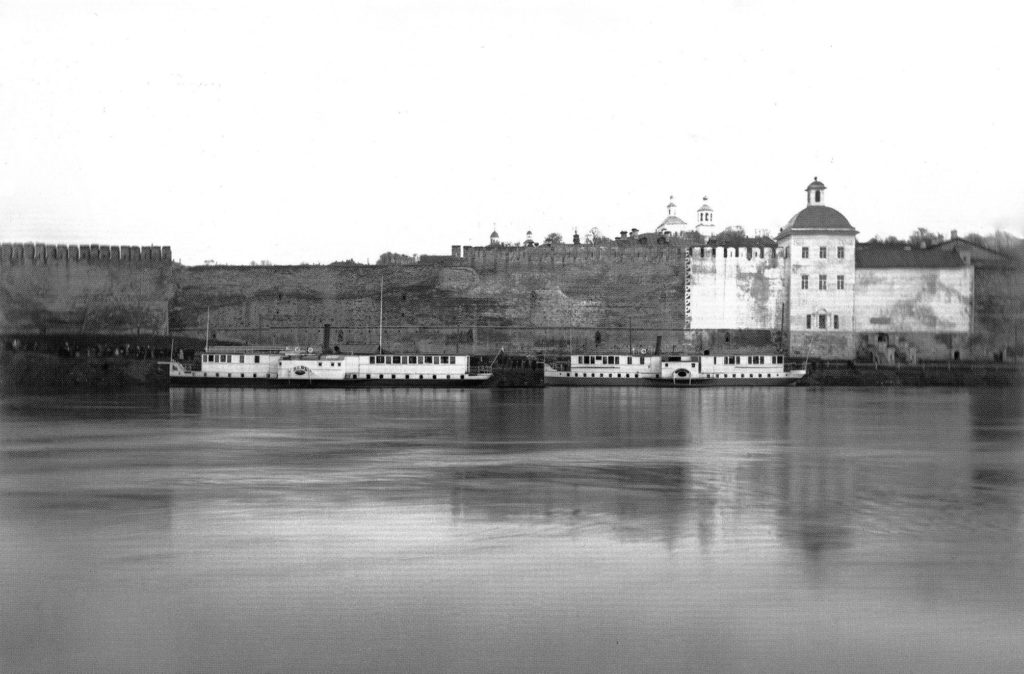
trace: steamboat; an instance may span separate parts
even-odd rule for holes
[[[237,387],[335,387],[468,387],[488,384],[493,376],[491,366],[465,355],[390,354],[356,355],[316,352],[312,347],[302,348],[217,346],[206,349],[193,364],[171,360],[168,367],[170,386]]]
[[[545,364],[544,379],[545,386],[669,386],[690,387],[713,386],[785,386],[794,384],[806,375],[806,369],[792,366],[780,355],[749,354],[745,355],[619,355],[571,355],[568,359]]]

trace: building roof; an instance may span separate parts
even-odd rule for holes
[[[821,182],[815,177],[814,181],[807,186],[809,187],[805,188],[805,192],[806,191],[817,189],[826,189],[825,185]]]
[[[827,232],[856,234],[856,231],[845,217],[838,211],[830,207],[821,205],[812,205],[806,207],[791,218],[787,224],[781,231],[779,237],[792,233],[807,232]]]
[[[777,248],[777,242],[769,237],[765,236],[738,236],[725,233],[725,235],[715,236],[710,237],[705,245],[709,247],[719,247],[736,248],[740,247],[755,248]]]
[[[918,249],[901,246],[861,244],[856,247],[855,267],[860,268],[959,268],[964,266],[964,262],[956,251],[937,249]]]
[[[685,221],[674,215],[669,215],[671,216],[666,217],[659,226],[659,228],[684,226],[686,225]]]

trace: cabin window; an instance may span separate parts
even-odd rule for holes
[[[809,256],[809,247],[802,247],[801,252],[801,257],[805,259],[810,257]]]
[[[839,318],[838,314],[833,316],[834,329],[838,330],[839,328]]]
[[[807,275],[801,275],[801,289],[808,289],[809,287],[809,276]]]
[[[258,355],[254,356],[254,363],[260,363],[260,357],[261,356]]]
[[[812,315],[808,314],[807,316],[806,314],[806,328],[809,329],[812,327]]]
[[[844,259],[844,248],[843,246],[839,246],[838,248],[837,246],[837,258],[840,259]]]
[[[819,290],[827,290],[827,275],[819,275]]]
[[[822,314],[818,316],[818,327],[821,329],[827,329],[827,315]]]
[[[641,365],[645,364],[645,357],[643,356],[641,356],[639,362]]]
[[[844,275],[838,275],[837,278],[836,286],[838,290],[843,290],[845,286],[845,279]]]

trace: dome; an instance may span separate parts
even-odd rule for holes
[[[490,237],[493,238],[499,238],[499,235],[497,231],[495,230],[491,233]]]
[[[685,221],[674,215],[669,215],[659,226],[659,228],[676,227],[680,227],[686,225]]]
[[[805,191],[816,190],[821,190],[826,189],[826,186],[815,177],[814,181],[808,185]]]
[[[806,207],[791,218],[787,225],[781,230],[780,237],[793,232],[814,232],[857,233],[845,216],[838,211],[828,206],[816,205]]]

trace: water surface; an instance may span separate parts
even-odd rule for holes
[[[1024,671],[1024,565],[1021,522],[1024,467],[1024,405],[1018,391],[930,389],[585,389],[536,390],[335,390],[313,391],[180,390],[147,396],[13,397],[0,404],[0,671],[921,671]]]

